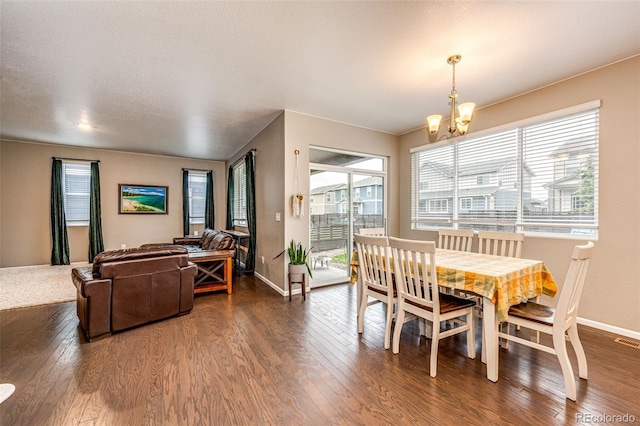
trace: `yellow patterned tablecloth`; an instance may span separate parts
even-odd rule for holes
[[[540,295],[555,296],[557,289],[556,282],[542,261],[507,257],[440,249],[436,250],[436,267],[439,285],[474,293],[489,298],[495,305],[498,322],[506,321],[509,307]],[[352,284],[357,280],[357,253],[354,252],[351,264],[352,271],[351,276]]]

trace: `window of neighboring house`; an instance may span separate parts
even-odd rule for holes
[[[62,185],[64,206],[66,222],[67,226],[88,226],[89,220],[90,185],[91,181],[90,164],[84,163],[75,163],[63,162],[63,176]]]
[[[516,231],[548,236],[570,235],[573,229],[594,230],[589,236],[597,235],[598,221],[599,139],[599,100],[521,122],[451,140],[411,149],[411,215],[412,229],[434,229],[453,222],[455,228],[472,228],[476,230],[493,230]],[[467,195],[471,190],[475,196],[491,200],[480,210],[477,205],[471,212],[472,198]],[[451,211],[444,210],[443,203],[447,199],[453,199]],[[488,185],[491,176],[503,185],[497,188]],[[420,191],[428,181],[431,191]]]
[[[448,210],[448,200],[446,199],[437,199],[435,200],[429,200],[429,210],[427,210],[431,213],[446,213]]]
[[[189,171],[188,181],[189,183],[189,219],[191,224],[203,224],[205,215],[206,193],[206,173],[200,172],[193,172]]]
[[[367,198],[370,198],[372,195],[372,189],[371,187],[367,187],[366,194]]]
[[[460,198],[460,209],[463,210],[471,210],[472,208],[472,198]]]
[[[327,193],[326,196],[326,202],[331,202],[331,193]]]
[[[489,185],[490,183],[490,176],[488,175],[479,175],[481,176],[477,176],[477,185],[480,186],[485,185]]]
[[[359,187],[354,189],[354,198],[360,198],[360,189]]]
[[[428,182],[424,181],[420,182],[420,190],[423,191],[427,191],[429,188]]]
[[[246,169],[244,161],[240,161],[233,169],[233,182],[234,184],[232,201],[233,205],[233,226],[247,226],[247,208],[246,203],[247,199],[246,192]]]

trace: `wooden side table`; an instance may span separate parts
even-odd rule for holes
[[[306,274],[302,274],[302,280],[301,284],[303,300],[306,300],[306,288],[305,284],[306,280]],[[288,275],[289,299],[291,302],[292,298],[292,284],[291,275],[293,275],[289,273]]]
[[[189,261],[195,263],[198,269],[198,274],[194,286],[194,293],[208,292],[222,290],[226,290],[228,294],[232,294],[233,261],[235,254],[235,250],[219,250],[221,251],[209,252],[206,251],[189,253]]]

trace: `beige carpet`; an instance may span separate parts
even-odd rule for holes
[[[76,296],[76,290],[71,279],[71,271],[72,267],[88,265],[85,263],[75,263],[71,265],[53,266],[46,265],[0,268],[0,310],[63,302],[75,300]]]

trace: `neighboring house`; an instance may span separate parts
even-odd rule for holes
[[[336,188],[344,187],[344,184],[334,184],[315,188],[310,191],[309,208],[310,215],[319,215],[336,213]]]
[[[544,185],[548,192],[548,207],[550,212],[564,213],[588,210],[593,201],[593,155],[596,153],[591,140],[571,139],[550,154],[554,161],[553,181]]]
[[[354,215],[383,215],[383,186],[381,177],[370,177],[358,181],[354,181],[352,197],[353,211]],[[348,187],[344,185],[336,191],[337,212],[342,213],[347,213],[349,201],[346,197]]]
[[[503,160],[493,160],[461,166],[458,175],[458,186],[457,207],[460,214],[473,214],[490,211],[515,211],[518,200],[516,162],[515,158],[508,158]],[[432,161],[426,161],[421,165],[419,184],[419,213],[431,216],[442,214],[443,217],[449,217],[453,211],[454,205],[454,169],[449,165]],[[531,208],[531,178],[534,173],[525,165],[523,177],[523,205],[527,208]]]
[[[382,215],[383,211],[383,186],[381,177],[369,177],[353,183],[352,195],[353,211],[353,215]],[[319,187],[311,190],[310,204],[310,215],[318,215],[336,213],[340,213],[345,214],[349,212],[348,184],[338,184]]]

